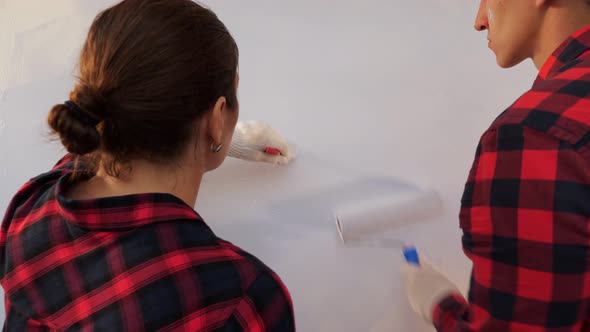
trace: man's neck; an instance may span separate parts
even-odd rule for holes
[[[532,59],[537,69],[541,68],[556,49],[569,37],[577,31],[589,25],[590,25],[590,6],[583,3],[578,3],[574,1],[567,5],[559,6],[548,8],[538,35],[536,46],[533,51]]]

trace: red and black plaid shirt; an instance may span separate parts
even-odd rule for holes
[[[473,263],[473,268],[468,303],[459,296],[448,297],[438,305],[434,313],[434,323],[439,331],[531,331],[551,331],[555,332],[590,331],[590,26],[573,35],[557,49],[542,68],[532,88],[505,111],[482,136],[463,196],[459,223],[464,231],[463,242],[464,250]]]
[[[28,182],[13,199],[3,221],[0,236],[0,282],[5,291],[7,317],[4,328],[9,331],[262,331],[295,331],[294,317],[289,293],[276,274],[253,256],[217,237],[194,210],[176,197],[166,194],[145,194],[86,200],[73,200],[63,196],[70,182],[72,163],[66,157],[55,169]]]

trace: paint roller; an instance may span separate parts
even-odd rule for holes
[[[342,242],[345,246],[364,245],[370,245],[378,247],[388,247],[401,248],[407,263],[419,265],[419,256],[416,248],[399,239],[379,237],[383,233],[397,229],[412,223],[423,222],[440,213],[442,209],[442,202],[438,193],[433,190],[427,190],[405,195],[398,194],[394,195],[387,195],[346,205],[335,209],[335,218],[338,233]]]

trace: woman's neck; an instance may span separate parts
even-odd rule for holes
[[[163,166],[145,161],[134,161],[128,164],[129,167],[123,167],[119,177],[115,177],[108,174],[102,164],[97,171],[96,176],[85,182],[79,183],[73,187],[68,196],[77,199],[87,199],[148,193],[166,193],[171,194],[184,201],[187,205],[191,206],[195,205],[200,185],[204,172],[196,169],[189,169],[174,165]]]

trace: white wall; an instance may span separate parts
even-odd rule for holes
[[[299,145],[300,158],[286,169],[231,160],[206,178],[196,208],[219,234],[258,255],[280,274],[292,292],[300,331],[432,331],[416,319],[407,305],[399,272],[400,256],[398,250],[370,249],[343,249],[337,244],[331,210],[336,205],[403,188],[403,183],[433,187],[443,193],[447,211],[433,223],[411,227],[398,234],[414,242],[465,289],[469,270],[462,253],[457,219],[460,196],[479,136],[492,120],[533,82],[535,72],[530,62],[510,72],[497,69],[492,55],[486,47],[485,34],[478,34],[471,28],[478,1],[322,0],[273,1],[269,0],[207,0],[237,38],[241,55],[241,119],[261,119],[270,123]],[[65,100],[72,86],[77,53],[94,14],[114,0],[0,0],[0,208],[4,209],[12,195],[25,180],[47,169],[62,154],[56,144],[47,142],[45,116],[52,105]]]

